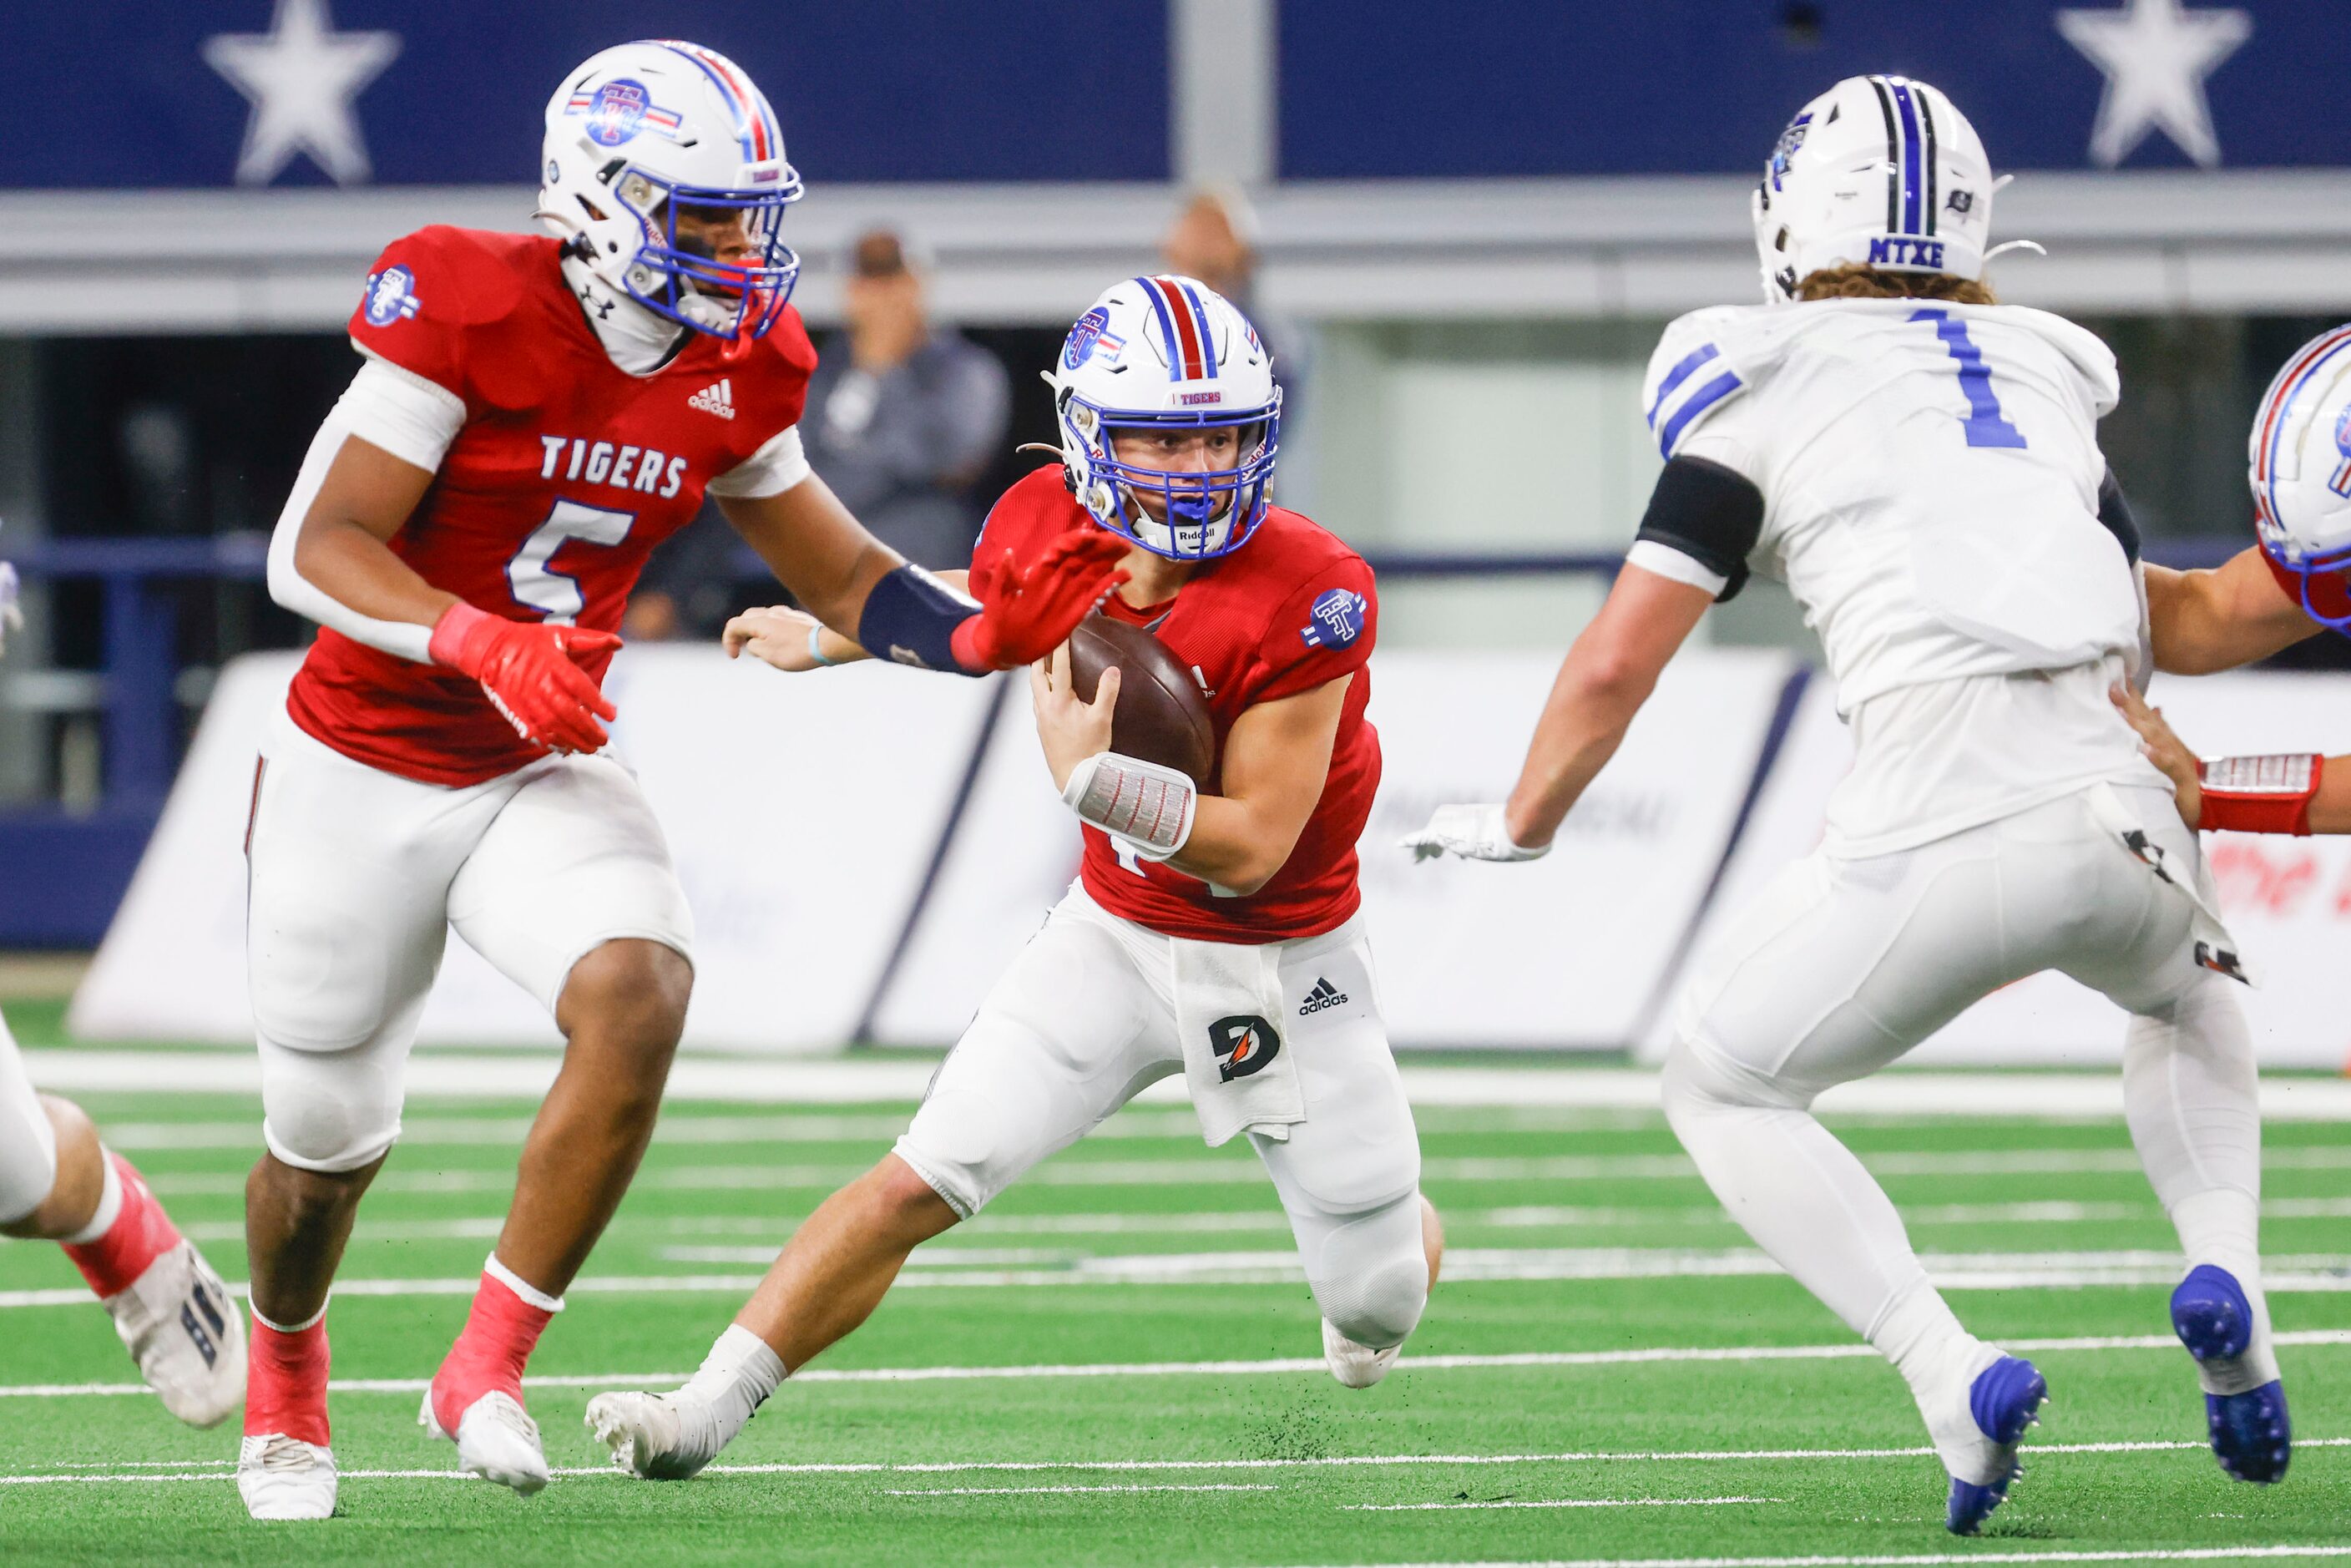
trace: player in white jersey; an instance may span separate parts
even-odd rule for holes
[[[1768,305],[1700,311],[1670,326],[1651,363],[1643,397],[1667,465],[1617,585],[1568,654],[1508,804],[1446,807],[1409,842],[1417,853],[1510,861],[1541,854],[1707,606],[1736,591],[1751,568],[1784,578],[1821,640],[1857,754],[1817,853],[1789,868],[1698,967],[1679,1000],[1664,1090],[1668,1120],[1717,1195],[1761,1247],[1903,1372],[1951,1479],[1946,1523],[1968,1534],[2001,1501],[2045,1385],[2034,1366],[1969,1334],[1928,1281],[1886,1193],[1809,1109],[1823,1089],[1880,1070],[1991,990],[2047,967],[2068,973],[2131,1012],[2123,1080],[2130,1131],[2192,1266],[2173,1299],[2174,1322],[2223,1408],[2213,1442],[2233,1474],[2269,1480],[2285,1467],[2285,1411],[2262,1298],[2256,1237],[2259,1129],[2250,1041],[2232,990],[2233,946],[2215,917],[2196,841],[2107,695],[2140,652],[2135,531],[2094,436],[2119,393],[2111,354],[2089,333],[2043,312],[1998,305],[1981,280],[1994,182],[1977,135],[1940,91],[1898,77],[1848,78],[1806,107],[1780,140],[1754,200]]]

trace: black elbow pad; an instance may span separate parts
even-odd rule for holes
[[[1681,552],[1728,580],[1717,599],[1726,602],[1741,590],[1749,575],[1747,559],[1759,540],[1765,507],[1763,494],[1750,479],[1729,467],[1702,458],[1677,455],[1667,464],[1654,488],[1637,536]]]

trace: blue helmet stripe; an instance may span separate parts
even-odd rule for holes
[[[754,150],[747,115],[741,101],[729,85],[719,73],[690,49],[664,40],[660,46],[688,60],[710,80],[735,115],[737,138],[745,162],[754,162]]]
[[[1157,317],[1167,349],[1170,382],[1183,380],[1184,359],[1179,334],[1160,291],[1147,277],[1134,279],[1152,306]]]
[[[1199,332],[1206,379],[1216,379],[1219,373],[1209,316],[1197,294],[1187,283],[1181,287],[1181,292],[1188,302]]]
[[[1924,220],[1921,213],[1924,181],[1922,168],[1923,139],[1909,83],[1898,77],[1890,83],[1898,111],[1903,141],[1901,165],[1903,193],[1903,234],[1916,235],[1924,232]]]

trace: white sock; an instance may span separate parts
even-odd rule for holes
[[[2252,1332],[2246,1354],[2231,1361],[2198,1362],[2199,1382],[2207,1394],[2230,1395],[2248,1392],[2279,1377],[2269,1312],[2262,1286],[2258,1245],[2258,1202],[2252,1195],[2230,1187],[2192,1194],[2175,1202],[2170,1214],[2190,1269],[2207,1263],[2228,1270],[2243,1290],[2252,1312]]]
[[[82,1228],[60,1239],[64,1245],[86,1245],[99,1240],[111,1229],[120,1218],[123,1203],[123,1191],[119,1173],[110,1155],[101,1147],[102,1184],[100,1196],[90,1220]]]
[[[1976,1484],[1992,1484],[2005,1473],[2010,1459],[1977,1427],[1969,1398],[1976,1377],[1999,1360],[2003,1353],[1966,1332],[1940,1296],[1923,1277],[1893,1299],[1867,1337],[1902,1374],[1949,1472]]]
[[[755,1334],[739,1325],[732,1325],[718,1337],[697,1373],[671,1398],[681,1418],[681,1448],[701,1456],[714,1456],[734,1438],[789,1373],[774,1351]]]

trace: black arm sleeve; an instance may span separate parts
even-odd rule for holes
[[[2141,559],[2141,539],[2132,511],[2116,478],[2109,467],[2103,477],[2098,495],[2098,519],[2116,538],[2122,547],[2128,561],[2136,565]]]
[[[1765,509],[1764,496],[1751,481],[1727,466],[1700,458],[1678,456],[1667,463],[1653,491],[1636,538],[1659,543],[1688,556],[1728,580],[1717,600],[1725,602],[1740,591],[1749,575],[1747,558],[1758,542]]]

